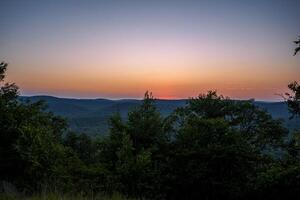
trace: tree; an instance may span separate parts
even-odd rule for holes
[[[213,119],[222,119],[229,123],[231,128],[237,130],[246,138],[248,143],[254,146],[261,151],[266,150],[265,148],[276,147],[281,144],[283,136],[287,135],[287,130],[283,126],[281,120],[274,120],[270,114],[254,105],[254,101],[234,101],[219,95],[214,91],[210,91],[206,94],[202,94],[195,98],[189,100],[186,107],[178,109],[174,114],[175,122],[179,128],[190,118]]]
[[[192,117],[185,120],[184,125],[180,128],[176,139],[174,142],[175,147],[170,160],[168,173],[171,178],[168,183],[172,186],[168,192],[172,199],[236,199],[244,197],[247,191],[248,184],[255,173],[256,164],[258,165],[259,154],[251,148],[251,147],[239,132],[232,130],[227,122],[223,119],[206,119],[198,117]]]
[[[164,142],[165,138],[163,132],[163,122],[162,118],[154,105],[155,101],[152,95],[152,93],[146,92],[141,106],[138,107],[132,111],[128,114],[127,131],[126,131],[130,136],[132,140],[135,151],[139,152],[144,149],[153,148],[157,148],[156,144],[159,144],[160,142]]]
[[[293,118],[295,116],[300,116],[300,86],[296,81],[294,82],[289,84],[288,87],[291,90],[292,94],[288,93],[286,93],[286,97],[285,97],[287,104],[289,108],[290,113],[292,114],[291,118]]]
[[[299,179],[300,172],[300,168],[299,155],[300,157],[299,133],[296,131],[291,134],[291,135],[286,141],[283,146],[282,153],[283,153],[282,158],[273,162],[269,166],[266,170],[260,171],[257,176],[255,186],[257,189],[256,198],[267,199],[290,199],[300,195],[300,177]],[[296,116],[300,116],[300,86],[296,81],[289,84],[288,87],[292,93],[286,93],[283,97],[287,103],[289,110],[292,115],[290,118],[292,118]],[[299,46],[295,50],[294,57],[300,49],[300,38],[299,41],[293,41]]]
[[[141,198],[146,197],[153,198],[161,194],[155,192],[160,185],[159,166],[159,159],[162,158],[162,147],[166,141],[165,133],[163,129],[164,125],[163,119],[160,115],[155,106],[155,101],[151,93],[146,92],[141,105],[137,107],[132,111],[128,113],[128,120],[124,122],[118,113],[112,116],[110,120],[110,128],[109,135],[99,142],[100,152],[99,158],[110,170],[110,174],[113,174],[113,179],[115,183],[115,190],[123,193],[127,195]]]
[[[0,169],[1,179],[11,182],[28,190],[29,191],[34,191],[42,187],[44,183],[49,182],[49,178],[55,176],[53,169],[64,153],[64,148],[61,142],[61,137],[66,127],[65,121],[61,118],[45,111],[45,105],[41,102],[32,103],[28,102],[21,102],[18,97],[18,89],[15,84],[3,83],[0,89]],[[0,63],[0,81],[3,82],[7,65],[6,63]]]
[[[95,143],[91,137],[85,134],[80,134],[72,132],[68,132],[65,137],[64,140],[64,145],[71,148],[76,153],[80,160],[84,162],[86,164],[91,164],[95,162],[96,151],[96,147]]]
[[[295,48],[294,57],[300,50],[300,37],[299,35],[299,40],[293,42],[297,45],[299,46]]]
[[[294,115],[299,115],[300,117],[300,85],[295,81],[288,85],[288,88],[291,90],[292,94],[288,93],[287,92],[284,98],[286,99],[286,100],[291,113],[292,113],[292,117],[296,116]],[[294,57],[300,50],[300,35],[298,41],[295,41],[293,42],[299,46],[295,49]]]
[[[0,81],[4,81],[3,80],[5,76],[5,72],[7,68],[7,63],[1,62],[0,65]]]
[[[206,94],[202,94],[195,98],[189,99],[185,107],[177,109],[171,118],[173,123],[173,131],[172,150],[169,157],[167,175],[166,181],[170,188],[167,192],[171,199],[197,199],[201,198],[208,199],[235,199],[246,197],[253,186],[251,181],[255,180],[257,170],[264,170],[268,164],[267,159],[271,156],[270,149],[279,149],[282,142],[282,138],[288,134],[280,121],[272,119],[272,117],[264,111],[255,106],[252,101],[234,101],[219,95],[214,91],[210,91]]]

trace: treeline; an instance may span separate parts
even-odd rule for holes
[[[2,84],[0,95],[0,181],[14,185],[23,194],[47,192],[78,194],[89,196],[99,193],[109,195],[117,192],[126,196],[139,199],[251,199],[287,199],[300,196],[300,133],[295,131],[290,132],[284,127],[282,121],[273,119],[271,115],[255,106],[252,101],[234,101],[219,95],[213,91],[188,100],[185,107],[179,108],[167,117],[163,117],[156,108],[152,94],[147,92],[141,105],[128,113],[128,118],[124,121],[118,113],[114,114],[110,119],[110,129],[106,136],[92,137],[67,131],[67,124],[65,120],[46,111],[44,103],[19,102],[18,97],[18,88],[13,84]],[[289,86],[293,93],[287,96],[288,103],[294,115],[299,115],[299,102],[300,86],[295,83]],[[0,81],[3,82],[7,65],[3,62],[0,66]]]

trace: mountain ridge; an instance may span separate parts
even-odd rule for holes
[[[138,99],[117,99],[115,100],[102,98],[88,99],[66,98],[44,95],[38,95],[36,96],[21,96],[18,98],[22,101],[26,101],[35,102],[41,100],[45,101],[47,104],[47,110],[67,119],[71,130],[77,132],[83,132],[91,135],[102,134],[106,134],[108,129],[108,118],[118,111],[125,121],[129,111],[140,105],[142,100]],[[287,127],[291,129],[300,128],[300,124],[299,119],[289,120],[290,115],[286,103],[281,101],[277,102],[258,101],[254,101],[254,104],[261,108],[265,109],[275,118],[280,118],[284,120]],[[164,117],[174,111],[178,107],[185,106],[188,99],[155,99],[156,106]]]

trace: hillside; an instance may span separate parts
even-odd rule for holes
[[[23,102],[28,100],[34,102],[40,100],[45,101],[48,105],[48,110],[67,119],[71,130],[78,132],[84,132],[91,135],[98,134],[105,134],[108,129],[108,118],[114,113],[119,112],[124,119],[126,118],[128,112],[141,103],[141,100],[131,99],[112,100],[106,99],[82,99],[60,98],[49,96],[40,96],[24,97],[19,97]],[[293,129],[300,126],[300,120],[296,119],[290,120],[287,105],[283,102],[262,102],[258,101],[254,103],[260,107],[267,110],[274,118],[280,118],[284,120],[287,127]],[[184,106],[187,100],[157,100],[156,105],[160,112],[164,115],[170,114],[175,108]]]

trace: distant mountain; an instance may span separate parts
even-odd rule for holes
[[[108,118],[114,113],[119,112],[125,120],[128,112],[137,106],[141,104],[141,100],[131,99],[112,100],[106,99],[82,99],[60,98],[49,96],[37,96],[27,97],[23,96],[19,98],[22,102],[28,100],[34,102],[41,100],[45,101],[48,105],[48,110],[67,119],[71,130],[78,132],[84,132],[91,135],[98,134],[105,134],[108,129]],[[267,110],[274,118],[280,118],[284,120],[287,127],[293,129],[297,127],[300,128],[300,120],[298,119],[289,120],[289,114],[287,106],[284,102],[257,102],[255,104],[260,107]],[[165,116],[169,114],[178,107],[185,106],[186,100],[156,100],[156,105],[159,111]]]

